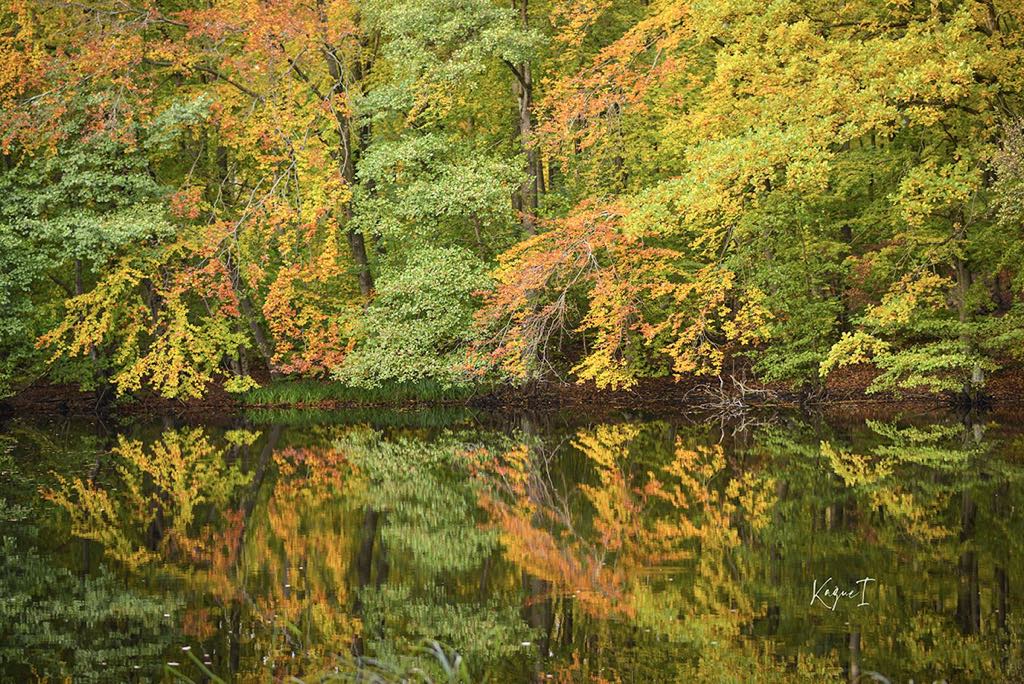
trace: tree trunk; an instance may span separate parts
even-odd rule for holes
[[[269,371],[274,374],[272,361],[274,354],[274,346],[261,322],[262,316],[253,303],[244,286],[238,265],[231,251],[232,246],[237,246],[237,239],[234,245],[229,245],[224,251],[223,263],[227,271],[232,289],[238,299],[240,312],[249,328],[259,355]],[[230,163],[228,149],[219,144],[216,149],[216,167],[223,181],[221,184],[222,200],[227,205],[233,204],[235,200],[234,189],[234,176]],[[209,201],[213,202],[216,198],[210,197]]]
[[[972,354],[976,351],[966,326],[970,321],[970,315],[968,299],[969,289],[973,281],[973,276],[964,260],[956,258],[954,262],[957,289],[956,302],[959,322],[961,326],[960,341],[965,353]],[[963,395],[965,403],[974,405],[979,402],[985,378],[980,362],[975,362],[969,379],[964,384]]]
[[[521,185],[518,200],[514,204],[521,213],[521,224],[525,233],[532,234],[536,231],[536,215],[539,204],[539,194],[544,191],[543,172],[538,151],[532,140],[533,132],[533,107],[532,76],[530,64],[526,61],[515,67],[511,65],[515,78],[513,86],[518,102],[518,111],[517,126],[522,146],[527,158],[527,177]],[[522,0],[518,5],[521,26],[525,31],[528,27],[528,0]]]
[[[352,229],[348,229],[347,236],[352,256],[354,261],[357,264],[360,289],[361,294],[367,298],[372,292],[374,285],[373,277],[370,271],[364,237],[362,233]]]
[[[224,265],[228,272],[233,291],[238,298],[240,312],[247,323],[256,345],[258,353],[272,374],[274,373],[272,361],[274,354],[273,344],[261,323],[261,317],[243,285],[240,272],[229,248],[225,250]]]
[[[363,234],[348,226],[352,213],[350,202],[341,212],[338,218],[339,226],[345,230],[352,258],[357,268],[361,295],[368,297],[371,293],[374,285]],[[351,130],[352,123],[348,113],[335,107],[333,110],[341,147],[338,157],[339,171],[344,181],[351,189],[356,186],[355,155]],[[341,60],[335,47],[328,43],[326,37],[321,51],[333,83],[331,90],[331,95],[344,94],[346,87],[346,82]],[[362,67],[357,60],[352,79],[357,83],[362,75]],[[322,23],[326,26],[326,14],[322,0],[317,3]],[[360,144],[365,145],[364,131],[360,131]]]

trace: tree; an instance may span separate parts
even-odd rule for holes
[[[366,364],[386,303],[372,303],[379,285],[427,259],[455,260],[440,271],[459,271],[467,249],[493,273],[473,326],[430,332],[469,356],[472,368],[498,378],[552,377],[626,388],[643,378],[713,375],[734,364],[751,367],[758,378],[812,391],[836,368],[870,362],[878,371],[873,391],[939,393],[973,402],[982,398],[987,375],[1016,358],[1020,325],[1019,158],[1021,11],[1011,0],[960,0],[932,5],[787,0],[767,10],[743,0],[717,0],[695,7],[676,0],[536,3],[434,0],[215,1],[201,7],[161,0],[145,4],[50,1],[5,5],[0,104],[5,120],[0,241],[16,253],[0,286],[9,314],[0,328],[8,375],[21,382],[42,371],[44,353],[28,344],[42,333],[54,378],[114,383],[123,393],[147,387],[168,396],[197,397],[213,381],[251,388],[250,370],[321,378],[351,369],[369,385],[385,380]],[[423,282],[421,296],[441,306],[445,289]]]

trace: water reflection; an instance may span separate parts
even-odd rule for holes
[[[172,680],[176,672],[193,680],[264,681],[352,674],[362,665],[395,677],[420,667],[445,682],[442,664],[421,652],[424,640],[435,639],[459,653],[473,678],[501,681],[862,681],[878,673],[894,681],[1016,681],[1024,677],[1014,578],[1022,577],[1019,433],[993,423],[889,419],[835,427],[790,416],[741,431],[661,420],[625,420],[574,426],[518,417],[512,424],[428,419],[393,426],[360,418],[319,423],[212,426],[136,425],[115,435],[90,426],[11,425],[0,441],[3,559],[0,569],[0,678],[93,681]],[[814,601],[819,585],[847,590],[868,576],[873,580],[856,600]]]

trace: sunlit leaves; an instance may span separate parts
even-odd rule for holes
[[[550,348],[565,336],[579,334],[589,351],[572,370],[580,380],[592,380],[600,387],[628,387],[667,364],[676,375],[718,373],[728,350],[754,345],[769,335],[765,326],[770,314],[761,304],[762,294],[754,288],[745,293],[736,292],[734,272],[715,265],[693,270],[682,253],[672,249],[648,245],[644,235],[622,229],[621,222],[627,210],[619,205],[603,206],[588,202],[581,205],[568,217],[502,255],[495,277],[499,285],[488,297],[477,319],[494,345],[491,355],[506,373],[525,378],[551,365]]]
[[[135,391],[147,385],[167,397],[199,397],[204,393],[207,385],[219,371],[223,355],[235,355],[247,340],[231,322],[238,317],[237,304],[230,288],[224,288],[226,276],[219,262],[210,262],[205,270],[186,269],[174,277],[167,274],[168,267],[181,267],[172,250],[165,250],[157,258],[172,260],[165,264],[152,258],[124,259],[109,271],[94,289],[70,299],[66,304],[65,318],[52,330],[39,339],[38,345],[52,350],[53,358],[87,356],[108,345],[114,349],[111,360],[114,372],[111,378],[120,393]],[[207,316],[196,316],[192,309],[196,293],[204,300]],[[183,244],[178,253],[188,254],[190,248]]]

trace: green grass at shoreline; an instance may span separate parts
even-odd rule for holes
[[[292,427],[301,427],[325,425],[347,425],[365,423],[394,428],[442,428],[454,425],[475,423],[480,417],[473,409],[458,405],[449,405],[442,407],[417,405],[413,407],[346,407],[342,410],[323,409],[312,407],[295,407],[251,408],[243,410],[245,417],[254,424],[276,424]]]
[[[356,387],[333,381],[302,379],[281,379],[272,381],[261,387],[249,390],[239,395],[239,400],[244,404],[253,406],[314,404],[330,402],[348,403],[365,405],[422,402],[440,403],[465,401],[488,393],[493,389],[491,385],[446,386],[436,382],[424,381],[413,383],[391,383],[372,388]]]

